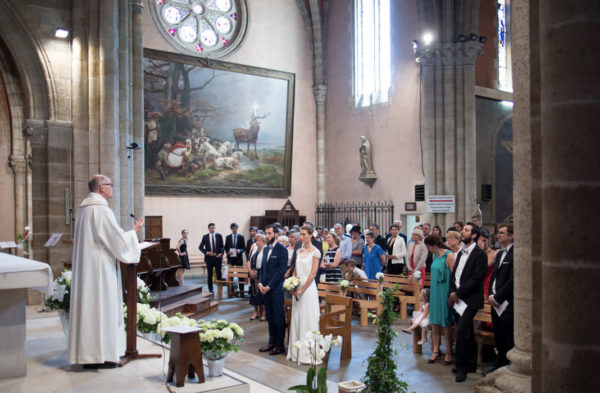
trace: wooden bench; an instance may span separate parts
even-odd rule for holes
[[[192,269],[197,268],[201,268],[203,276],[206,277],[207,273],[207,268],[206,264],[202,255],[196,256],[189,256],[190,268]]]
[[[327,295],[341,295],[341,288],[338,283],[326,282],[320,282],[317,287],[320,304],[320,312],[322,313],[326,312],[326,299]],[[335,306],[331,311],[337,311],[343,307],[340,306]]]
[[[247,267],[233,266],[230,265],[228,268],[227,278],[223,280],[216,280],[217,288],[217,292],[218,300],[222,300],[222,289],[225,285],[227,288],[227,293],[228,299],[243,292],[249,292],[249,273]],[[233,292],[233,284],[242,284],[246,285],[246,289],[243,291],[237,290]],[[238,281],[234,281],[234,277],[238,279]]]
[[[475,340],[477,343],[477,365],[479,366],[482,361],[482,351],[483,345],[495,345],[495,340],[493,331],[482,330],[480,329],[475,329],[474,333],[475,335]],[[483,308],[478,311],[473,320],[476,321],[492,323],[491,309],[491,305],[486,301]]]
[[[407,311],[407,304],[413,304],[415,309],[416,310],[420,309],[420,280],[398,275],[391,275],[389,274],[384,276],[383,282],[382,284],[383,288],[391,288],[394,292],[394,297],[399,300],[400,308],[400,319],[404,320],[408,320]]]
[[[382,308],[380,294],[380,288],[378,280],[353,280],[348,289],[348,293],[354,296],[353,303],[359,308],[360,314],[360,326],[368,326],[368,315],[369,309],[375,309],[377,315],[380,315]]]
[[[351,359],[352,355],[351,344],[351,328],[352,306],[352,299],[349,297],[328,293],[326,296],[326,307],[325,312],[320,317],[320,331],[323,336],[330,334],[334,336],[340,336],[343,338],[341,354],[341,360]],[[323,360],[327,363],[327,358]]]

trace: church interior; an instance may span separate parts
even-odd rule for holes
[[[415,392],[592,392],[600,383],[595,367],[600,362],[600,343],[594,327],[595,296],[600,293],[600,257],[591,246],[600,234],[600,163],[596,142],[600,107],[600,6],[595,2],[501,0],[0,0],[0,199],[4,224],[0,226],[0,251],[47,263],[55,279],[70,265],[76,212],[88,192],[88,180],[97,173],[111,178],[113,191],[109,204],[121,228],[129,229],[137,216],[145,218],[146,226],[139,240],[160,238],[160,248],[174,249],[183,229],[188,230],[191,270],[186,271],[186,285],[207,288],[206,269],[198,246],[210,222],[225,236],[234,222],[247,239],[252,226],[310,221],[329,230],[336,223],[358,223],[364,230],[377,221],[383,235],[397,219],[406,235],[425,222],[445,229],[478,215],[491,234],[502,223],[514,224],[514,346],[508,353],[510,365],[489,373],[470,374],[465,384],[456,384],[449,367],[426,364],[432,348],[425,342],[422,353],[413,353],[413,338],[401,332],[409,320],[397,320],[397,372]],[[165,372],[169,355],[162,347],[138,338],[139,352],[162,352],[162,359],[143,359],[120,368],[89,373],[71,369],[65,358],[66,342],[57,312],[44,311],[42,293],[28,289],[26,312],[26,376],[0,379],[0,392],[49,391],[167,391]],[[205,390],[229,392],[278,392],[305,381],[308,367],[257,352],[268,333],[266,322],[248,321],[251,310],[247,300],[224,293],[207,302],[202,317],[238,322],[245,331],[245,342],[227,360],[225,378],[207,381]],[[363,326],[357,317],[352,318],[353,357],[340,361],[338,348],[331,351],[327,384],[330,391],[338,391],[338,382],[361,379],[378,335],[373,324]],[[190,380],[176,391],[204,391]],[[1,316],[0,332],[9,332],[11,321]],[[163,276],[146,280],[161,289]],[[18,357],[3,351],[1,364]],[[8,242],[27,245],[16,250]]]

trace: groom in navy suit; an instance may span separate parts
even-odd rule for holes
[[[266,314],[269,330],[269,344],[259,349],[260,352],[269,352],[270,356],[285,353],[284,342],[285,330],[283,285],[284,277],[287,268],[288,252],[284,246],[277,242],[277,237],[279,233],[278,227],[273,225],[268,225],[265,230],[267,244],[263,252],[263,258],[262,265],[258,273],[258,288],[264,297]]]

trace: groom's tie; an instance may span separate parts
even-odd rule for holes
[[[271,250],[271,246],[269,245],[270,246],[266,246],[265,252],[263,252],[263,259],[262,266],[265,267],[267,263],[270,250]]]

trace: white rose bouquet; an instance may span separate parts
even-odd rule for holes
[[[384,273],[380,272],[378,272],[375,276],[376,278],[379,282],[381,284],[383,283],[384,275]]]
[[[53,290],[50,296],[46,297],[45,302],[46,306],[50,309],[65,310],[63,311],[69,312],[70,304],[70,294],[72,274],[71,270],[65,270],[54,280],[53,285]]]
[[[150,304],[150,292],[149,288],[145,283],[143,280],[138,277],[137,278],[137,292],[138,302],[141,303],[146,304]]]
[[[299,277],[294,276],[290,276],[284,281],[283,286],[284,290],[289,292],[293,292],[297,290],[300,286],[301,285],[301,281]],[[299,300],[297,296],[294,296],[297,302]]]
[[[350,284],[351,283],[347,280],[340,280],[339,283],[341,290],[342,295],[345,296],[348,288]]]
[[[212,320],[208,322],[201,320],[198,321],[198,326],[205,330],[199,334],[202,346],[203,356],[208,360],[216,360],[224,358],[231,351],[237,352],[239,348],[237,344],[243,341],[243,337],[244,331],[237,323],[229,323],[225,320],[221,319],[219,320]]]

